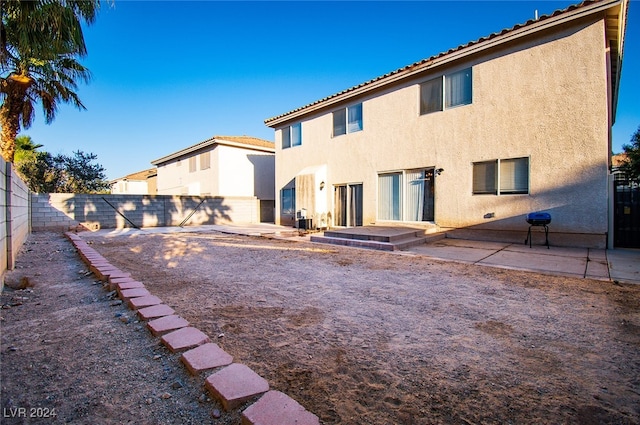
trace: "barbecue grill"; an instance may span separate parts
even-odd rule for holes
[[[529,225],[528,233],[524,243],[527,244],[528,241],[531,249],[531,238],[531,228],[535,226],[539,226],[544,228],[545,234],[545,244],[549,250],[548,233],[548,225],[551,221],[551,216],[549,213],[539,212],[526,214],[526,220]]]

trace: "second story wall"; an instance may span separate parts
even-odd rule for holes
[[[319,112],[301,117],[302,145],[282,148],[283,127],[276,128],[276,189],[286,188],[299,172],[307,167],[327,164],[327,184],[363,183],[364,224],[380,222],[377,209],[379,174],[421,168],[444,169],[435,181],[435,222],[444,227],[484,226],[490,228],[497,222],[501,228],[523,228],[523,213],[545,209],[554,211],[554,230],[605,234],[607,230],[607,171],[610,126],[609,113],[607,58],[604,21],[590,19],[513,43],[504,43],[498,48],[432,69],[412,79]],[[525,157],[528,161],[528,193],[512,195],[477,195],[473,193],[474,163]],[[420,84],[435,78],[469,68],[472,75],[472,103],[420,115]],[[362,102],[363,130],[338,136],[333,135],[333,111]],[[327,204],[334,205],[333,191],[327,191]],[[485,216],[491,213],[496,220],[487,220]]]
[[[215,150],[196,153],[158,165],[157,188],[157,193],[164,195],[216,195],[216,184],[215,180],[216,176],[214,164]]]
[[[260,199],[269,200],[275,199],[274,179],[275,157],[272,153],[263,152],[220,145],[216,148],[218,165],[217,179],[219,183],[218,194],[222,196],[255,196]]]

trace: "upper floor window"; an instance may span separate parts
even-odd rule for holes
[[[333,137],[359,131],[363,130],[363,123],[362,102],[333,112]]]
[[[189,157],[189,172],[191,173],[196,172],[196,164],[197,158],[194,154],[194,156]]]
[[[496,195],[517,194],[527,194],[529,191],[529,158],[524,158],[502,159],[487,161],[473,163],[473,194],[492,194]]]
[[[201,170],[205,170],[210,168],[210,151],[208,151],[201,154],[200,155],[200,168]]]
[[[420,85],[420,114],[422,115],[458,106],[472,103],[472,68],[468,68],[463,70],[445,75],[425,82]]]
[[[295,146],[298,146],[302,144],[301,123],[297,123],[290,126],[286,127],[281,130],[282,136],[282,147],[283,149]]]

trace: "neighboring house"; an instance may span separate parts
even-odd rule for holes
[[[255,197],[260,200],[260,213],[261,221],[273,221],[275,202],[275,185],[274,180],[275,170],[274,143],[266,140],[245,136],[215,136],[204,141],[150,162],[158,168],[157,193],[163,195],[180,195],[234,197]]]
[[[126,176],[110,181],[111,190],[111,194],[155,194],[157,190],[156,179],[157,181],[157,172],[156,168],[149,169],[130,174]]]
[[[412,64],[281,115],[265,120],[265,124],[275,130],[276,152],[277,224],[294,224],[298,211],[313,220],[313,227],[394,224],[454,229],[451,236],[524,242],[527,230],[526,213],[544,211],[551,214],[550,236],[552,244],[603,247],[607,244],[609,213],[611,130],[616,112],[628,0],[587,2],[532,20]]]

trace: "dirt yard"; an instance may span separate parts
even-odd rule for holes
[[[234,361],[247,364],[270,382],[271,387],[286,393],[329,424],[640,424],[640,287],[436,261],[406,253],[401,254],[207,232],[201,233],[102,238],[85,232],[82,236],[114,265],[126,271],[235,357]],[[72,258],[71,245],[51,236],[51,243],[63,252],[49,255],[77,263],[60,279],[56,279],[45,258],[24,252],[23,272],[34,276],[33,292],[6,290],[1,301],[6,305],[24,296],[23,304],[2,311],[2,407],[32,404],[59,406],[57,410],[74,418],[111,418],[96,423],[238,423],[238,416],[223,414],[219,420],[211,417],[214,402],[203,402],[199,380],[187,376],[173,357],[137,323],[123,323],[116,315],[128,313],[122,306],[113,307],[102,289],[82,273],[82,265]],[[84,377],[90,384],[63,371],[82,358],[91,358],[91,373]],[[67,326],[74,328],[85,338],[60,342],[55,335],[64,335]],[[26,245],[26,250],[40,251],[49,247],[34,234],[37,244]],[[25,384],[33,375],[39,379],[25,388],[33,394],[24,395]],[[41,310],[53,297],[55,312]],[[79,402],[78,413],[64,405]]]

